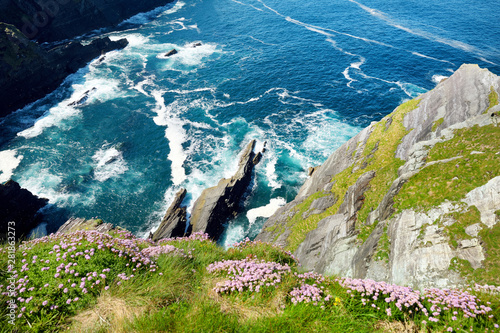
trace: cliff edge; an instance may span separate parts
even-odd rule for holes
[[[294,251],[305,269],[319,272],[357,278],[366,278],[419,288],[459,286],[467,281],[499,284],[500,278],[496,272],[499,260],[496,237],[500,235],[500,136],[499,77],[475,65],[462,65],[452,76],[438,84],[434,89],[400,106],[380,121],[373,123],[347,142],[331,155],[324,164],[314,169],[294,200],[278,210],[265,224],[257,239],[272,242]]]

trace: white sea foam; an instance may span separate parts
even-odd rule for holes
[[[45,112],[43,116],[37,119],[33,126],[18,133],[17,135],[27,138],[33,138],[43,133],[45,129],[59,125],[65,120],[78,116],[82,113],[78,107],[82,104],[90,104],[96,101],[104,102],[118,97],[123,93],[119,88],[119,81],[110,79],[96,78],[92,70],[83,76],[85,80],[84,83],[76,83],[72,85],[73,93],[69,98],[60,102],[56,105]]]
[[[403,82],[397,81],[396,83],[410,98],[414,98],[426,92],[427,92],[427,90],[414,84],[410,83]]]
[[[9,180],[12,176],[15,170],[18,166],[23,158],[23,155],[17,155],[17,150],[7,150],[3,151],[0,151],[0,184],[5,182]]]
[[[119,175],[125,173],[128,169],[127,165],[123,157],[123,153],[114,147],[107,148],[108,145],[104,145],[102,149],[98,150],[92,157],[92,158],[96,164],[94,171],[94,178],[100,182],[103,182],[111,178],[117,177]]]
[[[136,33],[122,33],[118,34],[110,35],[109,37],[112,41],[116,41],[121,39],[126,38],[128,42],[127,48],[131,47],[135,47],[146,44],[150,41],[150,38],[146,36]]]
[[[30,168],[23,173],[18,180],[20,186],[27,189],[33,194],[43,198],[47,198],[51,204],[56,204],[60,207],[70,206],[78,202],[78,204],[88,205],[96,201],[93,194],[87,194],[84,199],[78,194],[58,191],[58,189],[63,179],[61,175],[54,174],[50,169],[44,166],[41,161],[30,166]]]
[[[185,65],[191,66],[195,66],[200,64],[203,58],[207,57],[211,55],[216,52],[217,44],[211,44],[207,43],[200,46],[194,47],[190,44],[188,44],[180,48],[179,53],[175,55],[175,60]]]
[[[130,24],[141,25],[147,23],[152,20],[156,17],[163,13],[162,16],[166,14],[170,14],[174,13],[183,7],[186,3],[179,1],[174,4],[174,6],[170,3],[166,5],[158,7],[150,11],[137,14],[122,22],[119,26],[126,24]]]
[[[153,81],[155,77],[156,76],[153,75],[146,77],[145,80],[141,81],[135,85],[134,84],[134,89],[135,89],[146,96],[150,96],[150,94],[144,90],[144,86],[153,86],[155,85]]]
[[[264,206],[248,210],[247,214],[246,215],[249,221],[250,225],[251,225],[255,222],[258,217],[262,217],[267,218],[271,216],[281,207],[286,204],[286,200],[285,199],[281,197],[277,197],[270,200],[270,203]]]
[[[267,163],[265,163],[265,167],[266,177],[268,181],[269,186],[274,190],[278,189],[282,187],[282,183],[278,181],[278,176],[276,172],[277,157],[269,150],[267,150],[265,156],[266,154],[266,157]]]
[[[457,49],[483,57],[490,54],[471,45],[460,41],[447,38],[439,36],[429,32],[417,29],[413,29],[403,25],[395,19],[391,17],[387,14],[383,12],[376,9],[371,8],[358,2],[354,0],[348,0],[351,2],[357,4],[361,8],[373,16],[385,22],[389,25],[413,35],[417,36],[436,42],[447,45],[453,48]],[[485,59],[483,60],[489,62],[489,61]]]
[[[438,59],[433,57],[429,56],[416,52],[410,52],[414,55],[424,58],[434,60],[440,62],[449,63],[453,65],[455,64],[451,62],[450,61]]]
[[[247,232],[245,227],[242,224],[230,223],[227,228],[226,233],[225,231],[226,237],[223,246],[226,249],[230,247],[234,244],[241,241],[245,236]]]
[[[436,74],[432,76],[432,81],[437,84],[441,82],[443,80],[448,78],[448,76],[445,76]]]
[[[239,4],[252,7],[253,8],[256,10],[260,11],[264,11],[262,9],[254,6],[250,4],[245,3],[235,0],[230,0],[232,1]]]
[[[54,107],[53,107],[37,120],[33,126],[16,134],[26,138],[32,138],[42,134],[45,129],[55,126],[64,120],[79,115],[80,113],[79,109],[67,105],[67,101],[60,103]]]
[[[151,95],[155,98],[156,104],[155,112],[158,114],[154,119],[155,123],[159,126],[166,126],[165,136],[169,142],[170,153],[169,153],[168,158],[172,164],[172,180],[175,186],[181,184],[186,178],[185,170],[183,164],[187,157],[182,146],[186,139],[186,132],[183,127],[184,122],[176,116],[178,112],[186,109],[186,107],[179,105],[179,101],[175,101],[166,107],[162,91],[153,91]],[[177,108],[177,112],[173,110]]]

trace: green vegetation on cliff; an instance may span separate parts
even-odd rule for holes
[[[18,307],[11,311],[7,306],[0,309],[2,332],[57,332],[61,331],[82,332],[386,332],[403,326],[410,327],[415,331],[444,331],[449,327],[455,330],[494,330],[500,317],[496,309],[500,304],[495,296],[500,290],[491,290],[478,299],[472,291],[431,290],[422,294],[409,288],[366,280],[328,278],[314,273],[301,273],[295,258],[280,248],[266,243],[245,241],[226,251],[202,234],[196,233],[188,238],[167,239],[154,242],[138,239],[125,231],[115,231],[113,236],[92,231],[79,231],[74,233],[53,235],[15,245],[15,273],[8,269],[8,254],[14,251],[7,245],[0,246],[0,302],[15,302]],[[445,308],[435,313],[436,304]],[[466,302],[455,306],[454,299]],[[492,300],[492,305],[482,300]]]
[[[499,174],[500,156],[499,152],[500,142],[500,128],[490,125],[481,127],[477,126],[456,130],[452,139],[444,142],[437,143],[430,151],[426,163],[434,162],[409,179],[394,199],[394,207],[398,212],[407,209],[420,209],[425,210],[438,205],[446,200],[457,201],[464,198],[466,194],[472,190],[485,184]]]
[[[0,68],[6,64],[10,67],[5,69],[8,74],[11,70],[20,68],[24,64],[28,64],[34,61],[41,61],[43,60],[40,55],[40,51],[38,47],[35,43],[30,41],[14,26],[0,22]]]
[[[493,87],[490,87],[489,101],[489,106],[485,111],[484,113],[486,113],[493,107],[499,104],[499,97],[497,92],[495,91]]]
[[[416,108],[421,100],[413,99],[401,105],[393,112],[375,124],[364,148],[361,158],[350,167],[332,177],[333,186],[331,191],[338,199],[336,203],[321,214],[315,214],[303,219],[303,213],[307,211],[314,200],[329,193],[318,192],[313,194],[304,201],[296,206],[296,213],[287,223],[288,228],[292,231],[287,240],[287,249],[293,251],[303,242],[307,234],[316,228],[319,221],[328,216],[335,214],[344,200],[345,195],[349,187],[355,184],[359,177],[367,172],[375,171],[375,177],[370,181],[369,188],[364,194],[364,203],[357,215],[356,228],[362,231],[359,238],[363,243],[374,229],[375,225],[364,225],[369,213],[377,208],[382,199],[394,180],[398,177],[397,170],[405,162],[394,157],[397,147],[404,136],[408,133],[402,123],[405,115]]]

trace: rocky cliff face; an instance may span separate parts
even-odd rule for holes
[[[100,28],[113,27],[137,13],[149,11],[157,7],[167,4],[174,0],[154,0],[142,1],[120,0],[0,0],[0,85],[2,89],[0,93],[0,118],[21,107],[43,97],[59,86],[68,75],[74,73],[93,59],[109,51],[124,48],[127,44],[126,39],[114,42],[108,38],[96,39],[84,46],[79,42],[69,40]],[[39,42],[57,42],[58,46],[47,49],[48,45],[40,46]]]
[[[17,182],[10,180],[4,184],[0,184],[0,240],[4,240],[10,237],[14,236],[16,240],[26,237],[29,233],[41,220],[40,216],[37,212],[48,203],[48,199],[40,198],[34,195],[26,189],[22,189]]]
[[[434,89],[403,105],[377,123],[373,123],[347,142],[330,156],[324,164],[314,169],[294,200],[283,207],[268,219],[257,239],[274,242],[292,250],[306,269],[328,274],[387,281],[392,283],[420,288],[427,287],[452,287],[469,281],[499,283],[497,268],[500,261],[496,236],[500,235],[500,128],[500,108],[498,101],[500,78],[490,72],[475,65],[464,65]]]
[[[80,68],[85,66],[93,59],[108,51],[124,48],[128,43],[126,39],[112,41],[108,38],[96,39],[89,44],[85,46],[78,42],[72,42],[64,44],[49,50],[42,49],[38,44],[28,40],[18,29],[11,25],[0,23],[0,74],[0,84],[1,88],[0,93],[0,117],[4,116],[18,108],[42,98],[60,85],[68,75],[74,73]]]
[[[0,21],[14,25],[29,39],[35,39],[40,42],[50,42],[70,39],[100,28],[115,26],[124,20],[140,12],[145,12],[173,1],[174,0],[153,0],[143,1],[121,0],[0,0]]]
[[[231,217],[236,215],[240,210],[241,201],[251,182],[254,166],[259,163],[263,152],[254,152],[256,141],[252,140],[245,148],[240,159],[238,169],[230,179],[222,178],[216,186],[204,190],[200,196],[195,202],[192,211],[190,222],[193,232],[204,232],[209,234],[211,238],[218,239],[224,230],[223,224]]]

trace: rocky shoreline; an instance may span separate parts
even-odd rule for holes
[[[66,78],[88,64],[91,60],[107,52],[123,48],[128,45],[128,41],[124,39],[112,42],[108,37],[93,40],[89,45],[83,45],[79,42],[70,42],[48,50],[43,49],[39,44],[29,40],[15,27],[11,25],[0,23],[0,72],[5,74],[0,77],[0,101],[0,118],[18,109],[43,97],[58,87]]]
[[[124,39],[112,42],[109,38],[97,38],[85,45],[73,39],[97,29],[113,27],[136,14],[148,11],[171,2],[173,0],[154,0],[143,2],[124,0],[107,1],[103,0],[72,1],[66,0],[51,0],[43,2],[32,0],[0,0],[0,84],[1,88],[0,93],[0,119],[14,111],[43,97],[58,87],[67,76],[86,66],[90,61],[110,51],[124,48],[129,43]],[[56,46],[51,47],[49,42],[58,42]]]

